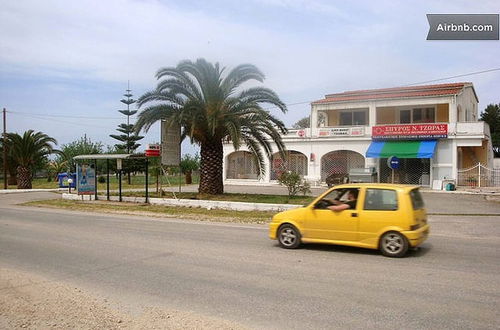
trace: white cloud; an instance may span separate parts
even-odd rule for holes
[[[478,12],[473,8],[478,4],[462,1],[445,4],[436,2],[342,2],[294,0],[252,0],[249,6],[258,6],[255,10],[276,17],[270,24],[241,11],[231,2],[231,11],[222,3],[212,2],[205,8],[195,8],[169,2],[124,0],[107,0],[65,1],[47,0],[45,1],[15,1],[5,2],[0,13],[0,30],[2,34],[0,48],[0,71],[15,76],[95,81],[101,84],[125,83],[130,80],[136,94],[155,85],[154,74],[159,67],[174,65],[180,60],[204,57],[230,67],[247,62],[255,64],[267,75],[266,85],[276,90],[286,102],[298,102],[318,99],[327,93],[352,89],[385,87],[427,80],[500,66],[498,58],[499,42],[425,42],[428,25],[424,14],[444,11]],[[67,100],[67,111],[90,111],[94,108],[112,107],[121,95],[111,95],[105,100],[79,99]],[[466,80],[478,81],[477,89],[481,99],[493,99],[491,84],[499,80],[472,77]],[[309,105],[290,107],[290,115],[283,117],[288,125],[308,112]],[[481,12],[493,11],[496,7],[495,2],[484,2],[478,7]],[[65,94],[64,86],[54,83],[50,86],[54,92]]]

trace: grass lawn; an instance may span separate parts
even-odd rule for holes
[[[154,205],[132,203],[104,202],[106,201],[88,202],[57,199],[53,200],[47,200],[27,202],[22,205],[65,209],[92,212],[97,212],[121,214],[139,215],[157,217],[171,217],[203,221],[211,221],[241,223],[254,223],[261,224],[268,223],[275,212],[259,211],[243,211],[221,210],[215,209],[209,210],[201,208],[173,207]]]

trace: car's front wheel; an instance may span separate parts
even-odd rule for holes
[[[285,224],[281,226],[280,226],[278,230],[278,241],[281,247],[288,249],[293,249],[298,247],[301,243],[301,236],[299,231],[297,228],[290,224]]]
[[[403,257],[407,253],[409,246],[408,241],[404,235],[400,233],[392,231],[394,232],[388,232],[383,235],[380,241],[379,248],[383,255],[390,257]]]

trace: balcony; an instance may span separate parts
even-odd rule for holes
[[[304,128],[302,129],[288,129],[288,133],[287,134],[282,136],[283,139],[293,139],[310,138],[311,136],[311,129],[309,128]]]
[[[408,130],[412,126],[439,125],[446,124],[448,132],[447,133],[448,137],[478,137],[483,138],[486,136],[490,136],[489,126],[484,122],[477,122],[440,123],[416,124],[396,124],[376,125],[377,127],[394,126],[403,127],[408,126]],[[314,138],[322,139],[323,138],[372,138],[372,126],[335,126],[331,127],[319,127],[314,129]],[[304,129],[290,129],[287,135],[282,136],[284,140],[296,139],[311,138],[313,133],[309,127]],[[446,131],[442,132],[433,132],[434,134],[443,135],[435,138],[441,138],[446,136]],[[399,133],[404,139],[404,135],[410,135],[410,133],[404,133]],[[425,135],[424,132],[419,132],[418,135]]]
[[[368,126],[337,126],[335,127],[324,127],[316,128],[317,132],[315,138],[328,138],[351,137],[364,137],[368,135],[371,131]],[[306,128],[304,129],[289,129],[288,134],[284,135],[282,139],[293,139],[310,138],[312,137],[310,128]]]
[[[452,136],[454,135],[458,137],[462,136],[466,137],[470,136],[471,137],[480,137],[482,138],[486,136],[490,136],[490,131],[489,127],[487,123],[482,121],[477,122],[457,122],[455,126],[455,124],[450,123],[448,127],[449,135]]]

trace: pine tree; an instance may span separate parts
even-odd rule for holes
[[[131,110],[130,107],[133,104],[137,102],[137,100],[134,100],[129,85],[127,90],[123,96],[126,98],[119,100],[128,107],[126,110],[117,110],[121,113],[127,117],[127,122],[120,124],[116,130],[123,134],[116,135],[112,134],[111,137],[121,142],[114,145],[118,150],[122,150],[128,154],[133,153],[141,145],[136,142],[144,138],[143,137],[134,132],[134,124],[130,124],[130,117],[137,113],[138,110]],[[130,174],[131,168],[129,168],[125,170],[127,171],[128,182],[130,185]]]

